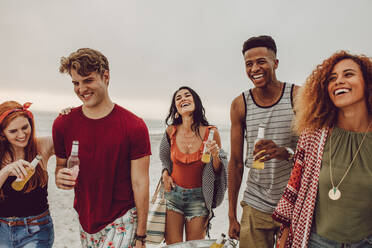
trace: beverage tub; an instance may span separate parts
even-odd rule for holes
[[[184,242],[172,244],[173,245],[164,246],[164,248],[209,248],[211,244],[217,240],[215,239],[205,239],[203,240],[195,240]]]

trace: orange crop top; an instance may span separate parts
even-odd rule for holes
[[[204,143],[202,143],[199,149],[195,153],[186,154],[180,151],[176,143],[176,135],[177,129],[174,125],[172,131],[170,139],[171,143],[171,159],[173,163],[173,167],[171,176],[174,182],[179,186],[185,188],[195,188],[202,187],[202,175],[204,167],[204,164],[201,160],[202,155],[204,146]],[[203,142],[207,140],[209,133],[209,131],[212,126],[208,126],[204,136]]]

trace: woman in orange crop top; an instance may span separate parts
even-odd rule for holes
[[[205,144],[212,157],[211,162],[214,174],[219,175],[222,171],[225,173],[226,168],[220,157],[220,149],[221,145],[219,133],[215,127],[210,126],[205,116],[205,111],[200,98],[196,92],[188,87],[181,87],[174,93],[169,113],[166,119],[168,127],[166,131],[170,144],[170,156],[172,164],[171,170],[164,169],[162,175],[167,203],[166,232],[166,244],[171,244],[183,241],[183,233],[185,227],[186,240],[193,240],[204,239],[211,210],[205,200],[205,193],[203,188],[204,178],[206,164],[201,161],[204,145]],[[214,129],[214,136],[212,141],[206,142],[210,129]]]

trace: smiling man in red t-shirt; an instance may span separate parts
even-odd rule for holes
[[[148,130],[143,120],[124,108],[112,102],[108,94],[108,87],[110,76],[107,58],[98,51],[87,48],[82,48],[61,59],[60,72],[67,73],[71,76],[75,93],[84,104],[74,109],[67,115],[60,115],[53,123],[53,139],[57,158],[56,177],[56,183],[59,188],[68,190],[75,188],[75,197],[74,206],[79,216],[82,247],[107,247],[112,245],[116,247],[127,247],[135,242],[135,247],[144,247],[149,198],[149,157],[151,153]],[[79,141],[79,149],[80,169],[78,177],[75,181],[70,169],[66,168],[66,163],[71,151],[72,143],[75,140]]]

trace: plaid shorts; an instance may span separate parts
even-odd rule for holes
[[[110,224],[108,225],[98,232],[93,234],[89,234],[82,229],[81,225],[79,225],[80,229],[80,235],[81,243],[83,248],[129,248],[133,247],[132,245],[136,231],[137,227],[137,215],[136,208],[133,208],[129,210],[123,215]]]

